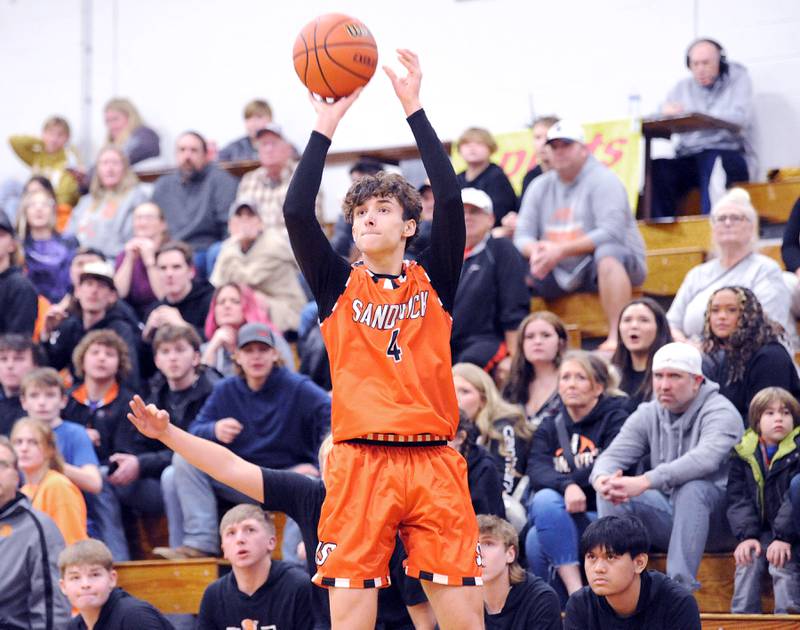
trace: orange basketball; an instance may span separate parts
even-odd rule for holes
[[[376,43],[368,28],[359,20],[340,14],[327,14],[318,17],[303,27],[294,44],[293,53],[294,67],[301,81],[313,93],[323,97],[336,99],[347,96],[370,80],[377,68],[378,56]]]

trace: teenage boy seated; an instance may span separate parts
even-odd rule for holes
[[[316,467],[319,446],[330,428],[330,396],[304,376],[293,373],[281,365],[273,334],[267,324],[249,323],[239,329],[234,359],[240,375],[229,377],[217,384],[189,428],[191,433],[226,445],[231,451],[255,464],[318,474]],[[174,456],[173,461],[175,487],[179,489],[178,504],[168,507],[168,514],[180,510],[184,525],[183,540],[177,548],[155,548],[154,553],[169,559],[215,555],[218,550],[217,521],[217,497],[236,503],[253,502],[250,498],[216,481],[180,456]],[[164,496],[167,503],[173,500],[168,496]]]
[[[646,570],[650,543],[647,531],[641,520],[632,515],[602,517],[588,526],[581,539],[585,573],[589,584],[571,595],[566,607],[565,630],[604,630],[608,628],[622,628],[654,630],[701,630],[701,625],[697,603],[689,590],[659,572]]]
[[[128,402],[134,393],[124,383],[131,370],[127,344],[113,330],[94,330],[84,337],[73,351],[73,371],[81,381],[69,394],[64,416],[82,425],[92,441],[104,475],[103,488],[98,496],[86,498],[90,521],[90,534],[104,541],[110,548],[116,561],[130,560],[120,512],[120,502],[147,513],[160,513],[163,509],[157,480],[146,490],[138,483],[139,467],[136,455],[140,448],[140,440],[131,432],[125,419]]]
[[[138,386],[139,375],[138,356],[139,339],[138,324],[130,313],[130,308],[121,306],[122,301],[118,303],[113,277],[114,269],[108,262],[88,262],[83,266],[75,292],[78,308],[76,313],[70,314],[66,309],[53,307],[47,313],[40,336],[41,343],[47,353],[49,365],[58,370],[70,366],[73,350],[87,333],[99,330],[110,329],[117,333],[127,344],[131,365],[126,376],[133,388]]]
[[[14,422],[25,414],[20,402],[20,386],[24,376],[42,364],[46,364],[46,360],[38,346],[34,344],[30,337],[14,333],[0,335],[0,434],[8,435]]]
[[[200,361],[201,339],[193,327],[186,325],[168,325],[158,328],[152,344],[157,372],[150,380],[147,401],[167,411],[176,426],[186,429],[197,416],[216,383],[221,379],[216,371],[202,365]],[[148,444],[155,443],[152,449],[138,455],[141,476],[160,479],[164,505],[168,522],[170,548],[182,545],[183,531],[182,513],[174,480],[174,469],[171,465],[172,452],[159,442],[145,439]]]
[[[213,286],[203,279],[197,278],[192,247],[186,243],[179,241],[170,241],[160,247],[155,255],[157,269],[164,295],[147,317],[142,335],[146,341],[150,341],[158,328],[167,324],[182,325],[191,324],[202,338],[205,322],[213,294]]]
[[[558,597],[554,590],[543,580],[525,571],[518,562],[519,545],[517,532],[509,522],[494,515],[478,515],[483,573],[484,622],[487,630],[525,630],[533,627],[539,630],[561,630],[561,611]]]
[[[54,433],[58,449],[64,461],[64,475],[85,493],[98,494],[102,487],[102,479],[99,468],[99,462],[91,441],[84,427],[74,422],[62,420],[61,414],[67,402],[66,393],[61,378],[53,368],[37,368],[23,378],[20,388],[20,400],[24,415],[50,426]]]
[[[78,613],[67,626],[68,630],[173,630],[173,626],[150,604],[132,596],[117,586],[117,574],[114,569],[110,550],[100,540],[88,539],[71,544],[59,554],[58,562],[61,578],[59,583],[61,591]]]
[[[225,513],[219,527],[223,555],[231,564],[231,572],[209,585],[203,595],[197,621],[197,630],[225,630],[229,628],[290,628],[294,630],[310,630],[313,626],[311,606],[311,584],[303,570],[296,566],[271,558],[277,542],[274,522],[260,507],[250,504],[239,504]]]

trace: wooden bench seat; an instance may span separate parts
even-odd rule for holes
[[[800,181],[785,181],[783,182],[755,183],[741,184],[741,187],[748,191],[753,205],[761,219],[775,223],[783,223],[787,222],[793,206],[800,196]]]
[[[701,625],[704,630],[797,630],[800,626],[800,615],[741,615],[710,613],[701,613]]]
[[[164,613],[173,614],[196,614],[199,610],[200,601],[207,586],[219,577],[219,567],[224,563],[216,558],[203,558],[177,561],[159,560],[147,560],[116,563],[115,567],[118,577],[118,585],[133,595],[150,603]]]
[[[648,252],[659,250],[689,247],[695,247],[709,251],[711,241],[711,227],[707,216],[693,216],[691,217],[681,217],[677,219],[663,222],[657,221],[639,221],[637,224]]]
[[[729,613],[733,592],[735,565],[732,552],[719,554],[705,554],[701,562],[697,578],[702,586],[695,594],[701,612],[708,613]],[[762,611],[771,612],[774,608],[771,585],[771,580],[765,579],[762,597]],[[666,572],[666,554],[651,554],[648,568]]]

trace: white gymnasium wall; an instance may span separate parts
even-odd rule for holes
[[[290,138],[302,147],[314,116],[291,65],[291,48],[298,29],[316,14],[335,11],[356,15],[369,25],[377,40],[382,62],[394,62],[394,48],[405,45],[419,52],[424,67],[423,101],[442,138],[454,138],[467,126],[477,124],[498,131],[520,129],[535,114],[554,113],[587,121],[626,116],[629,94],[641,94],[643,114],[655,110],[669,87],[687,72],[682,62],[686,44],[697,35],[713,36],[725,44],[730,58],[748,65],[755,85],[759,152],[762,168],[800,164],[800,82],[800,4],[795,0],[625,0],[544,2],[531,0],[407,0],[400,2],[304,0],[292,3],[265,0],[0,0],[0,56],[4,89],[0,102],[0,138],[19,132],[37,132],[47,114],[62,113],[75,125],[74,137],[97,149],[103,142],[102,104],[113,95],[127,96],[136,103],[147,122],[161,134],[165,165],[170,162],[174,137],[183,129],[196,128],[220,145],[242,134],[241,107],[251,97],[266,96]],[[386,77],[377,76],[338,130],[334,150],[409,144],[412,140]],[[91,24],[90,129],[83,129],[81,28],[87,14]],[[0,146],[0,179],[26,173],[4,142]],[[330,182],[332,206],[345,181],[341,173]]]

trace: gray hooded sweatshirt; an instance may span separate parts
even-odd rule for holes
[[[0,600],[0,628],[24,628],[32,630],[57,630],[65,627],[70,617],[69,603],[59,588],[58,554],[64,547],[64,540],[54,522],[46,515],[32,508],[28,499],[18,492],[15,499],[0,508]]]
[[[639,461],[649,450],[651,470],[645,473],[653,488],[669,494],[673,489],[693,480],[703,479],[725,489],[728,473],[727,464],[730,451],[741,439],[743,431],[742,418],[730,401],[719,393],[719,385],[706,379],[701,385],[697,395],[685,412],[676,416],[655,400],[643,403],[625,422],[617,436],[595,462],[590,478],[592,484],[600,475],[611,475],[618,469],[626,470]]]

